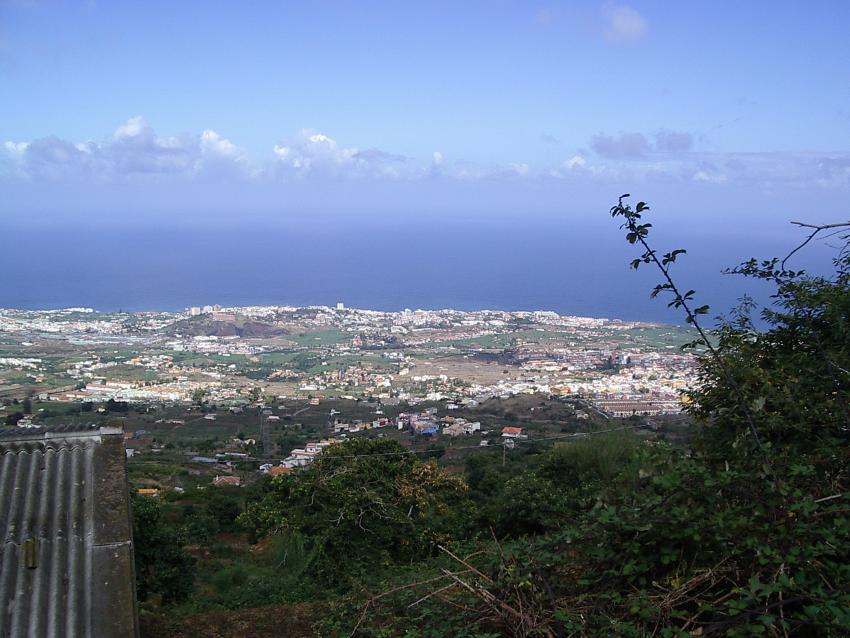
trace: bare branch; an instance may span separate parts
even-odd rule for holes
[[[793,221],[792,220],[791,224],[804,228],[814,229],[806,239],[781,260],[780,264],[781,270],[785,271],[785,264],[792,256],[804,247],[816,237],[821,232],[825,230],[840,228],[850,228],[850,221],[846,222],[819,225]],[[833,232],[830,236],[835,235]]]
[[[449,550],[441,545],[437,545],[439,549],[447,554],[456,561],[460,563],[489,582],[494,582],[493,579],[488,576],[477,569],[465,560],[461,559]]]

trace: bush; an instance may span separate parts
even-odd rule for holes
[[[186,599],[193,590],[194,582],[194,561],[183,550],[186,540],[182,530],[169,524],[163,519],[159,501],[151,497],[134,495],[132,499],[134,554],[138,600],[144,601],[153,596],[159,596],[163,605],[180,602]]]
[[[239,520],[248,531],[257,536],[298,534],[310,539],[317,551],[315,562],[316,576],[338,586],[347,578],[365,578],[378,567],[425,557],[451,527],[452,507],[465,497],[466,487],[462,479],[448,474],[433,463],[423,463],[396,442],[385,439],[355,439],[328,448],[309,466],[273,479],[269,493],[251,504]]]

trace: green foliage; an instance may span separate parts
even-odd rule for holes
[[[20,420],[24,418],[24,412],[17,411],[4,416],[4,424],[13,426],[17,425]]]
[[[209,576],[209,588],[203,599],[196,601],[195,606],[202,608],[218,607],[226,609],[238,609],[273,604],[300,602],[323,597],[323,592],[313,584],[311,573],[315,552],[303,538],[297,535],[273,538],[260,554],[225,564]]]
[[[223,562],[209,577],[208,603],[229,608],[294,600],[326,600],[316,631],[321,636],[417,637],[570,636],[842,636],[850,634],[850,363],[850,261],[845,247],[831,279],[790,271],[778,260],[744,262],[735,272],[775,285],[775,306],[763,311],[758,329],[747,301],[710,336],[698,323],[709,308],[696,305],[694,291],[677,287],[669,269],[686,251],[657,252],[650,246],[645,202],[632,209],[621,200],[611,213],[624,219],[627,241],[644,249],[631,266],[655,265],[664,277],[652,294],[668,294],[700,332],[699,384],[686,394],[697,432],[690,449],[681,449],[628,432],[598,433],[545,450],[524,446],[505,455],[484,451],[467,459],[464,481],[419,458],[391,440],[359,438],[327,449],[312,465],[273,480],[263,479],[245,492],[247,506],[237,520],[260,545],[248,560]],[[233,518],[234,510],[225,501],[214,506],[198,505],[187,527],[197,536]]]
[[[213,519],[221,530],[226,531],[235,531],[237,528],[235,524],[237,517],[241,514],[243,496],[240,492],[239,488],[233,488],[221,487],[209,491],[204,500],[204,510],[205,514]]]
[[[205,388],[196,388],[192,393],[192,400],[195,404],[199,405],[203,405],[206,399],[207,391]]]
[[[622,476],[628,465],[632,462],[639,447],[639,440],[633,432],[624,431],[592,436],[553,448],[544,458],[542,462],[541,473],[553,481],[564,487],[578,487],[588,483],[596,485],[602,482],[608,482]]]
[[[741,418],[732,388],[749,407],[753,422],[761,438],[773,448],[773,455],[795,455],[799,453],[829,454],[850,442],[850,432],[847,428],[850,394],[850,261],[845,253],[836,263],[836,275],[831,279],[780,269],[776,260],[746,262],[733,272],[773,283],[776,287],[774,307],[763,311],[762,318],[770,330],[757,331],[751,318],[752,304],[744,303],[718,331],[717,359],[703,359],[699,386],[689,394],[695,415],[712,424],[704,429],[703,447],[728,455],[733,449],[746,447],[747,429]]]
[[[151,497],[134,495],[132,499],[133,523],[133,535],[137,589],[137,595],[140,601],[144,601],[153,596],[159,596],[163,605],[184,601],[192,591],[194,568],[193,561],[183,550],[185,538],[182,530],[171,525],[163,518],[159,501]]]
[[[513,472],[479,459],[468,465],[467,476],[479,511],[493,511],[503,541],[481,535],[450,567],[433,563],[409,579],[409,587],[386,587],[380,605],[372,604],[355,634],[381,636],[381,627],[392,626],[392,636],[415,630],[441,614],[435,635],[448,635],[461,617],[468,632],[496,631],[502,635],[663,636],[713,635],[736,636],[841,636],[850,634],[850,464],[848,392],[850,385],[850,289],[848,253],[845,247],[837,260],[835,277],[825,279],[787,270],[779,260],[745,262],[736,272],[775,284],[775,307],[762,312],[763,329],[756,329],[747,302],[710,339],[697,322],[708,307],[691,307],[694,291],[681,291],[668,271],[682,250],[659,256],[647,241],[651,226],[642,220],[649,206],[640,202],[634,210],[621,201],[611,212],[624,218],[628,242],[641,245],[645,253],[631,265],[655,264],[665,279],[652,293],[672,293],[671,307],[682,308],[701,334],[700,383],[687,394],[699,433],[690,452],[631,437],[596,436],[551,450],[526,472]]]
[[[542,533],[555,528],[561,523],[566,510],[564,499],[556,484],[532,471],[528,471],[509,478],[502,488],[499,500],[499,506],[495,513],[494,530],[500,537]]]
[[[631,261],[631,268],[637,269],[643,264],[654,265],[663,276],[663,281],[654,287],[650,295],[653,299],[661,293],[669,293],[672,297],[667,307],[684,310],[686,317],[686,321],[698,330],[701,339],[694,343],[710,346],[709,342],[698,321],[698,316],[709,313],[709,306],[705,305],[692,308],[695,292],[694,290],[681,291],[672,278],[670,269],[680,255],[684,255],[687,251],[683,249],[676,249],[666,253],[659,259],[657,251],[649,245],[648,238],[653,225],[643,221],[643,217],[649,212],[650,208],[646,202],[641,201],[633,208],[625,202],[631,195],[625,193],[619,199],[617,204],[609,210],[612,217],[621,217],[624,221],[620,228],[626,230],[626,240],[631,244],[639,244],[644,251],[640,257]]]
[[[128,403],[124,401],[116,401],[111,398],[103,405],[108,413],[127,413],[130,407]]]
[[[207,545],[213,542],[220,529],[219,523],[215,517],[205,512],[196,512],[192,511],[187,513],[186,517],[186,539],[189,544],[200,545]]]
[[[462,479],[444,472],[433,462],[423,463],[394,441],[383,439],[356,439],[326,449],[310,466],[273,479],[269,493],[249,506],[239,520],[255,536],[299,534],[309,538],[316,548],[315,574],[317,578],[340,585],[345,578],[360,578],[379,567],[425,557],[450,532],[455,514],[451,509],[465,498],[466,487]]]

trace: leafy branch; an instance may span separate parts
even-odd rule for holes
[[[700,337],[693,345],[701,344],[705,346],[729,383],[735,390],[737,400],[744,414],[756,445],[760,451],[765,452],[762,444],[749,407],[738,384],[734,382],[732,375],[716,348],[712,345],[700,323],[698,317],[709,312],[709,305],[693,306],[695,291],[690,289],[683,293],[670,275],[670,266],[676,262],[678,256],[686,254],[686,250],[678,249],[665,253],[660,259],[656,250],[650,247],[647,241],[652,224],[643,222],[643,214],[651,209],[644,201],[638,202],[634,209],[623,201],[631,195],[623,194],[618,199],[618,204],[609,209],[612,217],[623,217],[624,221],[620,228],[626,230],[626,240],[632,244],[640,244],[645,252],[630,264],[633,269],[638,269],[641,264],[654,264],[661,272],[665,281],[655,286],[650,294],[653,299],[663,292],[672,293],[673,299],[668,303],[668,307],[683,310],[686,314],[686,321],[696,329]]]
[[[631,267],[637,270],[642,263],[648,264],[654,263],[664,276],[665,282],[657,285],[651,292],[651,298],[657,297],[660,293],[670,291],[673,295],[673,300],[668,303],[668,307],[685,310],[687,323],[692,324],[700,335],[700,340],[696,342],[707,347],[716,358],[718,354],[698,321],[698,316],[709,313],[709,305],[692,308],[689,302],[693,302],[695,291],[690,289],[682,293],[671,277],[669,268],[680,255],[687,254],[685,249],[676,249],[665,254],[659,259],[657,252],[650,247],[646,239],[653,224],[647,223],[640,223],[645,212],[649,210],[649,205],[639,201],[634,210],[623,201],[631,195],[625,194],[619,197],[617,205],[611,208],[612,217],[622,216],[625,220],[621,227],[627,230],[626,239],[631,244],[639,243],[646,251],[640,258],[632,260]]]

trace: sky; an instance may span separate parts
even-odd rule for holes
[[[658,247],[689,249],[684,272],[728,307],[742,289],[723,287],[718,272],[746,258],[783,255],[804,237],[789,221],[824,223],[846,220],[850,178],[850,3],[842,1],[536,2],[479,1],[362,2],[56,2],[0,0],[0,225],[17,241],[0,265],[17,283],[0,295],[0,305],[56,304],[61,293],[106,298],[116,286],[96,245],[111,242],[108,260],[139,274],[154,260],[170,265],[145,289],[108,303],[157,306],[166,279],[185,277],[169,304],[192,292],[224,253],[229,254],[233,291],[284,266],[306,291],[298,300],[326,302],[321,287],[339,279],[339,255],[347,254],[372,265],[349,272],[351,281],[378,282],[393,259],[415,260],[402,271],[430,285],[423,305],[546,305],[546,281],[560,271],[565,287],[558,309],[570,310],[570,300],[589,294],[586,311],[643,307],[650,278],[612,281],[635,256],[606,212],[622,192],[650,202]],[[288,253],[322,253],[323,236],[335,256],[318,271],[307,262],[286,266],[287,243],[310,243]],[[794,259],[827,266],[833,248],[819,243]],[[393,297],[394,284],[379,301],[388,307],[416,301]],[[244,252],[256,244],[266,255],[252,267]],[[492,273],[491,292],[477,300],[486,273]],[[185,245],[184,267],[166,255]],[[541,284],[533,299],[526,294],[531,279]],[[467,286],[448,295],[454,277]]]
[[[619,193],[627,191],[671,209],[694,211],[694,222],[720,208],[736,221],[815,215],[845,198],[850,182],[850,41],[846,39],[850,2],[809,2],[475,2],[43,2],[0,3],[0,188],[7,192],[0,203],[0,216],[136,219],[339,214],[448,215],[580,215],[606,210]]]

